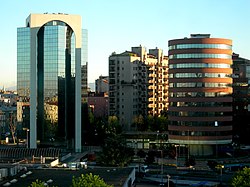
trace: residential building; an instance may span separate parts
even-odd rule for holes
[[[77,15],[70,15],[61,13],[55,14],[31,14],[27,17],[25,27],[21,27],[17,29],[17,90],[20,101],[30,105],[30,110],[29,131],[30,135],[29,142],[30,148],[37,148],[37,141],[44,145],[53,135],[59,142],[59,140],[70,149],[74,150],[77,152],[81,151],[82,144],[81,135],[81,115],[82,83],[87,81],[81,79],[82,75],[82,66],[86,66],[87,60],[85,46],[86,48],[86,30],[82,30],[81,16]],[[19,110],[24,107],[18,107]]]
[[[113,53],[109,58],[109,116],[117,116],[121,125],[125,131],[131,131],[136,130],[132,125],[135,118],[139,116],[145,117],[148,115],[160,115],[162,111],[167,110],[167,78],[166,80],[167,72],[167,57],[163,55],[163,51],[160,49],[150,49],[148,53],[145,47],[140,46],[138,47],[132,47],[132,51],[126,51],[120,54]]]
[[[108,110],[109,104],[108,99],[109,101],[108,95],[107,93],[101,92],[102,93],[89,92],[88,99],[88,106],[91,110],[91,111],[96,118],[106,118],[108,115]]]
[[[187,147],[187,154],[198,155],[217,155],[219,150],[224,146],[232,143],[232,92],[233,92],[232,85],[233,81],[232,76],[232,42],[230,39],[216,38],[210,38],[210,34],[192,34],[190,38],[178,39],[168,41],[169,49],[169,129],[169,143],[174,144],[180,148]]]
[[[101,76],[103,75],[99,76],[99,78],[95,80],[95,92],[98,93],[103,93],[101,92],[105,93],[108,93],[109,85],[109,77],[107,76]]]
[[[13,140],[13,136],[15,137],[17,134],[18,127],[16,122],[17,114],[17,95],[15,92],[11,91],[5,91],[4,88],[2,92],[0,92],[0,144],[11,142],[12,144]],[[8,140],[12,139],[11,140],[11,141]]]

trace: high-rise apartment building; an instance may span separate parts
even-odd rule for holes
[[[30,120],[29,124],[30,142],[30,148],[37,148],[37,140],[41,143],[46,142],[49,138],[54,137],[58,140],[60,140],[66,144],[68,148],[71,148],[78,152],[81,151],[81,92],[82,90],[81,85],[82,81],[81,77],[82,67],[86,66],[86,50],[82,50],[87,46],[84,40],[86,31],[81,28],[82,23],[80,15],[71,15],[59,13],[57,14],[30,14],[26,20],[26,25],[17,29],[17,89],[20,101],[30,105]],[[17,108],[22,110],[22,107]]]
[[[195,155],[208,155],[212,154],[216,155],[222,146],[232,142],[232,81],[232,41],[228,39],[218,38],[212,38],[207,34],[194,34],[189,38],[170,40],[168,44],[169,46],[169,122],[169,143],[183,146],[185,144],[188,148],[188,153]]]
[[[124,129],[128,131],[133,130],[131,127],[134,118],[140,116],[140,115],[144,117],[150,114],[153,115],[160,115],[163,110],[167,110],[167,68],[168,60],[166,56],[164,56],[161,49],[150,49],[148,54],[144,47],[141,46],[137,47],[132,47],[132,51],[126,51],[120,54],[113,53],[109,58],[109,115],[113,115],[118,117],[120,123]]]

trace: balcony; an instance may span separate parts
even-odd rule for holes
[[[130,82],[122,80],[121,83],[123,86],[133,86],[135,83],[135,81],[132,81]]]

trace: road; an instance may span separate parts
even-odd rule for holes
[[[214,186],[218,184],[222,181],[223,184],[229,184],[229,182],[233,176],[233,173],[225,173],[221,174],[216,172],[217,171],[196,170],[178,170],[174,167],[165,167],[167,166],[163,167],[163,180],[165,184],[167,181],[167,175],[170,175],[170,181],[172,181],[176,184],[184,184],[188,185],[193,184],[201,184],[214,185]],[[162,181],[161,176],[161,166],[153,165],[155,166],[150,166],[149,168],[151,172],[148,173],[144,179],[161,182]]]

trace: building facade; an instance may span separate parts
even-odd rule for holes
[[[224,145],[230,144],[232,141],[232,81],[232,41],[228,39],[218,38],[212,38],[207,34],[194,34],[189,38],[170,40],[168,44],[169,46],[169,122],[169,143],[179,146],[187,146],[188,154],[197,155],[217,155],[220,149]]]
[[[235,146],[239,145],[239,143],[244,144],[250,144],[249,136],[250,132],[250,124],[248,118],[249,120],[250,114],[250,90],[249,86],[250,80],[250,60],[241,57],[237,54],[233,53],[233,66],[232,64],[233,71],[233,115],[233,142]]]
[[[144,47],[140,46],[138,47],[132,47],[132,51],[126,51],[120,54],[113,53],[109,58],[109,115],[118,117],[120,123],[125,131],[137,130],[132,128],[133,121],[135,118],[140,116],[145,117],[150,114],[153,115],[159,115],[163,110],[167,110],[167,80],[163,77],[167,76],[167,57],[163,55],[162,49],[151,49],[148,54]]]
[[[53,136],[65,143],[69,149],[71,148],[78,152],[81,151],[81,87],[82,80],[81,77],[81,67],[85,65],[83,46],[87,46],[83,42],[82,35],[83,31],[81,27],[81,17],[78,15],[71,15],[59,13],[57,14],[30,14],[26,20],[26,26],[17,29],[17,91],[21,102],[29,103],[30,107],[30,120],[29,124],[30,142],[30,148],[37,148],[37,140],[41,143],[45,142]],[[17,113],[22,113],[22,111]]]
[[[99,76],[99,78],[95,80],[95,92],[98,93],[108,93],[109,85],[109,77],[107,76],[101,76],[103,75]]]
[[[82,55],[81,72],[81,89],[82,99],[82,103],[87,103],[88,93],[88,30],[84,29],[82,31]]]
[[[108,111],[109,104],[108,99],[109,101],[108,95],[107,93],[101,92],[102,93],[89,92],[88,97],[88,106],[91,111],[93,114],[95,118],[107,118],[109,109]]]

